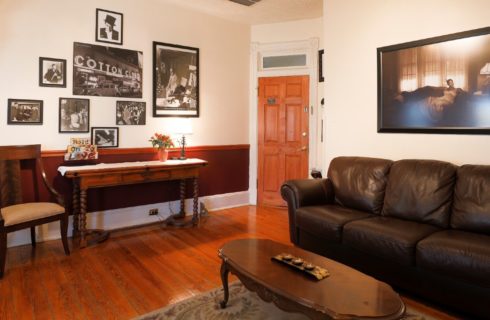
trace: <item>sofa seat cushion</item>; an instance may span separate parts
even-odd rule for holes
[[[416,249],[416,263],[418,267],[435,271],[439,273],[473,282],[473,283],[490,287],[490,236],[462,231],[456,230],[445,230],[433,234],[419,242]]]
[[[441,229],[431,225],[389,217],[373,217],[373,218],[355,221],[345,224],[343,231],[343,243],[360,251],[377,256],[402,265],[410,266],[415,264],[415,254],[417,242],[429,235]]]
[[[373,215],[368,213],[336,205],[325,205],[323,206],[312,206],[299,208],[296,213],[296,223],[298,228],[305,230],[314,235],[336,243],[341,243],[342,227],[349,222],[355,220],[373,217]]]

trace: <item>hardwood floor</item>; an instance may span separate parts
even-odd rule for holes
[[[6,272],[0,283],[0,319],[129,319],[222,285],[219,273],[220,263],[216,251],[227,241],[240,238],[266,238],[289,244],[287,211],[283,209],[246,206],[214,212],[197,228],[176,229],[151,226],[113,232],[109,240],[101,244],[81,250],[74,248],[69,258],[64,255],[61,241],[51,241],[38,244],[34,252],[30,246],[22,246],[8,249]],[[457,319],[407,298],[406,304],[423,308],[437,319]]]

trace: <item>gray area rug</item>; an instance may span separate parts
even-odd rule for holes
[[[220,308],[219,303],[223,297],[223,292],[222,288],[218,288],[203,294],[198,295],[168,306],[137,318],[134,320],[231,320],[277,320],[309,320],[306,316],[295,313],[287,313],[277,308],[274,304],[265,302],[260,299],[257,294],[250,292],[239,282],[234,282],[229,286],[230,294],[228,303],[225,309]],[[434,320],[434,318],[412,309],[407,308],[406,316],[402,319],[411,320]]]

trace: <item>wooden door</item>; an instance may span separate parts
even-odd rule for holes
[[[280,195],[280,188],[283,182],[290,179],[308,178],[308,149],[309,133],[308,126],[309,104],[309,76],[290,76],[285,77],[259,78],[258,125],[258,203],[263,205],[280,206],[286,205]]]

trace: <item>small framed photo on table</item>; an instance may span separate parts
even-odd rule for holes
[[[43,122],[43,100],[12,99],[8,99],[7,124],[28,125],[41,125]]]
[[[89,123],[90,107],[90,103],[89,99],[71,98],[59,98],[59,132],[62,133],[71,132],[69,133],[76,132],[81,133],[85,132],[89,132]]]
[[[66,87],[66,60],[62,59],[49,58],[45,57],[39,57],[39,86],[50,87]]]
[[[118,147],[119,143],[119,128],[115,127],[91,127],[91,143],[99,148],[105,148]]]
[[[96,9],[96,41],[123,45],[123,14],[115,12],[102,9]]]

